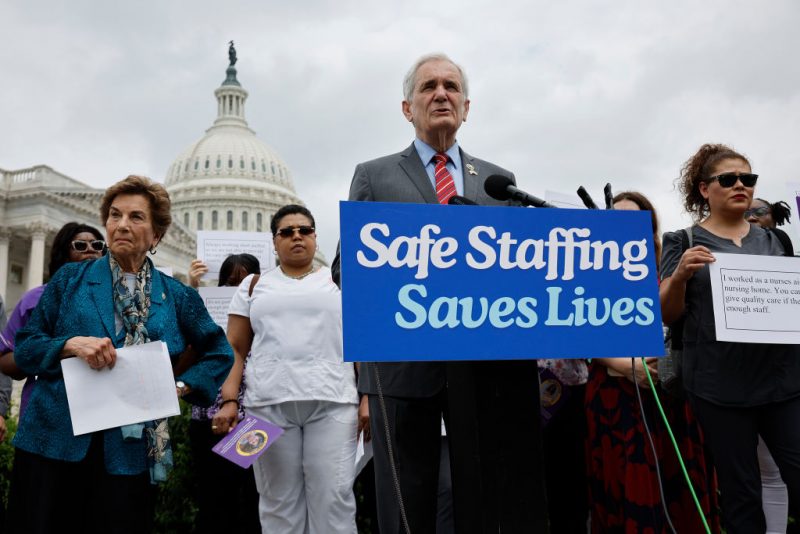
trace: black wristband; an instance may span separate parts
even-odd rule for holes
[[[239,402],[238,399],[226,399],[228,400],[223,400],[220,404],[220,408],[222,408],[225,404],[233,402],[237,404],[237,408],[239,406]]]

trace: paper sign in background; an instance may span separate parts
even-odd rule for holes
[[[220,268],[226,257],[232,254],[250,253],[257,258],[263,271],[270,270],[275,264],[273,249],[272,236],[268,233],[255,232],[197,231],[197,257],[207,265],[208,271],[202,278],[207,279],[218,279]]]
[[[215,323],[222,327],[227,333],[228,313],[230,303],[239,287],[233,287],[223,286],[221,287],[199,287],[198,291],[208,311]]]

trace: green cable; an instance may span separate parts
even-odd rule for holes
[[[687,471],[677,443],[666,415],[661,404],[657,393],[656,386],[653,381],[644,357],[642,357],[642,363],[646,374],[658,408],[666,427],[677,456],[680,465],[696,507],[701,518],[707,534],[712,534],[710,529]]]

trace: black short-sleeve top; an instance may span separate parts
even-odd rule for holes
[[[709,267],[706,265],[692,276],[687,283],[684,332],[683,384],[686,389],[700,398],[722,406],[748,407],[783,401],[800,395],[800,345],[723,342],[716,340],[714,316]],[[783,255],[783,248],[775,234],[752,224],[750,230],[742,240],[742,247],[737,246],[732,240],[720,237],[697,225],[692,227],[693,246],[703,245],[713,252],[758,255]],[[663,247],[661,267],[662,279],[669,277],[675,270],[682,254],[681,232],[666,232],[663,237]]]

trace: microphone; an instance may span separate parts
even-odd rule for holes
[[[543,207],[553,208],[554,206],[539,198],[529,194],[517,188],[509,177],[495,174],[488,177],[485,182],[484,187],[485,192],[494,199],[501,201],[511,199],[518,201],[526,206]]]
[[[607,183],[604,188],[605,208],[607,210],[613,210],[613,197],[611,184]]]
[[[577,191],[578,195],[583,202],[586,208],[591,209],[599,209],[589,194],[583,186],[580,186]]]
[[[478,205],[477,203],[463,196],[455,195],[448,200],[448,205]]]

